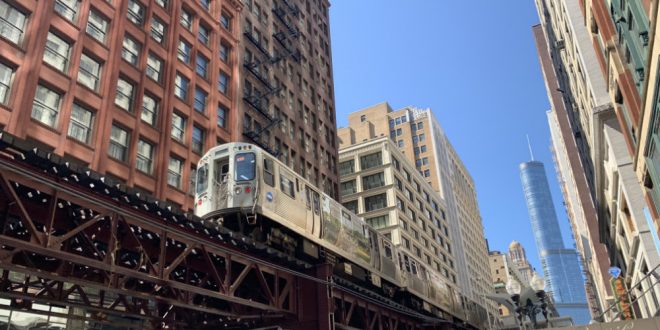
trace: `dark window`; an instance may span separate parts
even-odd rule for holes
[[[263,166],[264,178],[264,182],[273,188],[274,184],[273,163],[271,159],[264,159]]]
[[[199,194],[207,190],[208,184],[208,164],[206,164],[197,170],[196,179],[197,182],[196,187],[197,193]]]

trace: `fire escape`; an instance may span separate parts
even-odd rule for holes
[[[272,55],[257,37],[253,35],[252,31],[245,30],[244,37],[259,51],[252,60],[245,59],[243,65],[260,84],[262,88],[253,87],[244,91],[243,100],[262,117],[267,121],[263,127],[257,127],[253,129],[244,131],[243,135],[256,144],[276,157],[281,152],[271,147],[269,141],[264,139],[268,132],[282,120],[274,116],[274,112],[270,112],[270,98],[280,92],[281,87],[272,85],[268,74],[270,67],[289,56],[299,63],[300,54],[291,41],[299,37],[299,31],[292,22],[292,17],[298,16],[298,8],[289,0],[280,0],[281,4],[275,3],[272,10],[277,20],[283,24],[286,32],[276,32],[272,35],[280,46]]]

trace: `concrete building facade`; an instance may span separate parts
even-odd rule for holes
[[[526,253],[524,248],[519,242],[514,240],[510,243],[509,247],[508,256],[511,262],[513,267],[515,267],[520,274],[520,282],[525,284],[527,283],[531,283],[534,271],[526,256]]]
[[[279,159],[329,194],[337,198],[337,155],[334,91],[329,22],[329,0],[244,0],[245,8],[241,13],[240,45],[238,52],[240,63],[240,87],[237,91],[239,124],[237,128],[240,139],[257,144],[277,155]]]
[[[488,263],[488,252],[483,232],[482,220],[479,212],[474,183],[466,168],[451,145],[438,121],[430,109],[422,109],[408,107],[395,111],[385,102],[349,114],[348,127],[338,129],[340,148],[382,137],[389,137],[401,152],[444,201],[446,208],[446,217],[449,223],[449,232],[452,239],[458,276],[458,286],[472,299],[487,307],[492,316],[498,312],[495,304],[485,299],[484,295],[491,291]]]
[[[555,163],[574,237],[586,271],[588,297],[593,317],[606,320],[616,315],[613,311],[600,315],[615,302],[611,292],[607,267],[614,266],[622,268],[628,287],[636,287],[635,294],[643,294],[641,288],[651,285],[643,275],[658,264],[658,244],[654,239],[654,227],[647,197],[654,195],[652,191],[639,185],[645,175],[639,172],[641,160],[637,162],[638,174],[636,179],[634,155],[630,152],[638,139],[633,133],[649,125],[630,124],[637,110],[634,100],[644,96],[620,90],[631,78],[628,73],[649,71],[632,64],[647,52],[644,47],[630,37],[631,30],[639,30],[639,36],[646,36],[644,13],[648,4],[612,2],[610,14],[620,15],[622,9],[629,14],[623,19],[631,22],[633,29],[621,29],[623,20],[615,23],[621,37],[615,37],[621,47],[608,48],[609,59],[616,61],[616,49],[627,49],[629,59],[624,67],[615,66],[609,69],[610,76],[604,74],[602,63],[604,54],[599,47],[602,35],[596,17],[592,16],[591,26],[584,26],[585,8],[592,11],[600,8],[601,4],[587,3],[586,8],[577,0],[538,0],[537,5],[542,24],[534,29],[552,109],[548,113]],[[656,290],[652,287],[638,303],[638,317],[655,313]],[[635,86],[642,86],[646,78],[637,76]],[[645,198],[643,189],[650,193]],[[613,75],[619,69],[622,75]],[[638,67],[630,72],[632,66]]]
[[[383,137],[340,149],[339,165],[341,182],[340,191],[343,205],[358,215],[364,218],[366,222],[389,238],[395,245],[403,247],[427,266],[434,269],[457,287],[457,272],[455,262],[456,251],[448,229],[449,225],[443,201],[436,195],[431,187],[390,140]]]
[[[234,51],[238,44],[238,17],[243,4],[235,0],[200,1],[162,0],[70,1],[0,0],[0,126],[10,133],[25,139],[116,180],[187,209],[192,207],[190,184],[195,175],[195,163],[209,146],[237,138],[232,129],[237,123],[238,59]],[[222,72],[229,76],[224,86],[218,86],[217,82]],[[221,57],[224,44],[229,50]]]

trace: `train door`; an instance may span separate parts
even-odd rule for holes
[[[314,237],[320,237],[321,231],[321,214],[320,195],[317,191],[312,191],[312,202],[313,216],[314,220],[313,223],[313,228],[312,233]]]
[[[390,241],[385,239],[384,237],[379,237],[382,245],[381,264],[381,272],[386,275],[394,279],[398,279],[396,276],[396,265],[395,258],[392,245]]]
[[[217,209],[227,208],[229,203],[228,199],[230,197],[228,184],[229,162],[229,154],[227,156],[215,159],[213,167],[213,185],[212,192],[213,190],[214,203]]]
[[[306,185],[305,186],[305,201],[306,207],[307,221],[306,232],[311,235],[315,237],[320,237],[320,229],[321,225],[320,221],[320,216],[321,212],[320,207],[320,196],[318,192]]]
[[[378,240],[378,235],[374,229],[364,224],[365,229],[368,233],[371,253],[372,266],[377,270],[381,271],[381,255],[380,248]]]
[[[306,208],[306,223],[305,230],[307,234],[311,235],[313,234],[314,224],[314,217],[312,207],[312,193],[313,191],[309,186],[305,185],[305,189],[304,196]]]

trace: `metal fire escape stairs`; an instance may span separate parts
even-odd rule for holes
[[[293,17],[298,17],[299,9],[289,0],[279,0],[274,5],[272,11],[279,22],[284,26],[284,30],[272,34],[279,47],[273,54],[253,35],[252,31],[245,31],[244,35],[258,51],[259,55],[252,61],[244,61],[243,65],[264,87],[263,92],[256,88],[250,91],[244,91],[243,100],[268,122],[262,127],[242,132],[245,137],[276,157],[279,156],[280,150],[275,150],[268,141],[264,141],[264,136],[281,121],[269,109],[269,99],[280,92],[281,86],[272,86],[268,72],[271,66],[290,56],[296,62],[300,61],[300,51],[292,44],[300,35],[298,28],[293,23]]]

